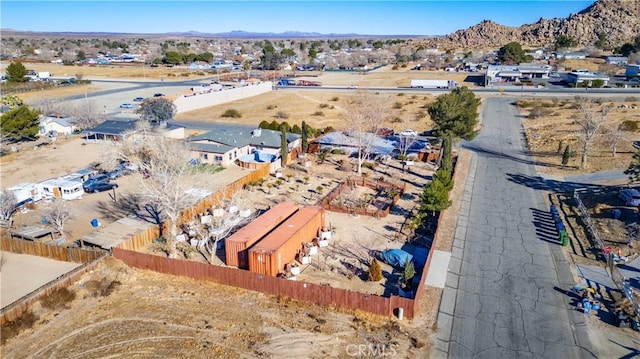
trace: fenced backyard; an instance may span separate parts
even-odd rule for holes
[[[349,177],[335,188],[323,199],[321,204],[323,208],[330,211],[355,215],[364,215],[379,218],[383,218],[387,216],[393,206],[399,199],[406,189],[406,183],[401,185],[379,180],[373,180],[362,177],[358,178]],[[348,201],[339,199],[346,190],[360,186],[372,189],[376,193],[368,200],[365,198],[354,198]]]

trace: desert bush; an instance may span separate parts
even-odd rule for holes
[[[238,110],[234,109],[227,109],[221,116],[225,118],[241,118],[242,116],[240,112]]]
[[[398,93],[397,96],[400,97],[405,96],[405,93]]]
[[[312,116],[317,116],[321,117],[324,116],[324,112],[320,111],[314,111],[316,112],[312,113]]]
[[[335,96],[331,98],[330,101],[336,102],[339,101],[339,97]]]
[[[60,288],[42,299],[41,303],[43,307],[51,310],[62,309],[67,307],[68,303],[72,301],[76,296],[75,292],[71,291],[66,288]]]
[[[417,100],[418,96],[416,95],[412,95],[411,98],[413,100]]]
[[[402,109],[403,105],[401,104],[403,103],[397,102],[396,101],[392,107],[394,109]]]
[[[547,108],[545,108],[541,106],[535,105],[527,117],[530,119],[534,119],[545,116],[548,116],[553,112]]]
[[[331,154],[344,154],[344,150],[337,148],[335,148],[330,151]]]
[[[289,114],[287,112],[283,111],[279,111],[273,116],[280,119],[287,119],[289,118]]]
[[[404,121],[404,120],[398,117],[395,117],[389,121],[392,123],[403,123]]]
[[[393,65],[391,69],[394,70],[398,70],[399,69],[398,65]]]
[[[627,97],[625,98],[625,102],[633,102],[637,101],[636,97],[632,96]]]
[[[370,266],[368,272],[368,281],[378,282],[379,281],[383,279],[382,270],[381,266],[375,258],[372,258]]]
[[[267,110],[272,110],[278,107],[276,106],[278,105],[273,105],[271,104],[267,106]]]
[[[39,318],[31,311],[28,311],[23,313],[20,317],[6,323],[0,327],[0,345],[4,345],[8,339],[10,339],[18,335],[22,331],[31,328]]]
[[[420,121],[426,118],[427,117],[427,113],[423,111],[418,111],[415,116],[414,121]]]
[[[631,132],[637,132],[640,127],[638,123],[638,121],[628,120],[624,120],[620,125],[620,130]]]
[[[328,108],[329,106],[329,104],[323,103],[319,104],[319,107],[322,108]]]

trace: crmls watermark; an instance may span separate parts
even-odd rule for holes
[[[369,344],[351,344],[347,345],[345,349],[347,355],[351,357],[364,358],[392,357],[398,354],[397,350],[398,344],[381,344],[371,343]]]

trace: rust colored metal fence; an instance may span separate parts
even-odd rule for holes
[[[102,256],[106,253],[105,251],[81,249],[79,248],[72,248],[53,245],[47,245],[43,243],[21,240],[12,239],[4,237],[0,239],[0,250],[22,254],[26,254],[38,256],[66,262],[85,263],[92,261]]]
[[[385,297],[363,293],[327,286],[295,281],[259,274],[233,268],[216,266],[197,262],[173,259],[117,248],[113,248],[113,256],[132,267],[168,274],[188,277],[198,280],[205,280],[224,285],[232,286],[277,296],[282,296],[310,303],[348,310],[360,310],[384,316],[396,315],[398,308],[403,308],[405,318],[413,318],[415,311],[414,306],[416,302],[412,299],[395,296]]]
[[[61,288],[66,288],[78,280],[86,273],[92,270],[105,258],[110,254],[107,252],[100,252],[100,256],[80,266],[50,282],[44,285],[32,292],[24,296],[0,310],[0,325],[3,325],[18,318],[29,309],[30,306],[42,298],[47,296]]]

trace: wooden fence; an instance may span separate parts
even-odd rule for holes
[[[65,247],[54,245],[47,245],[43,243],[24,240],[17,240],[4,237],[0,239],[0,250],[22,254],[26,254],[49,258],[55,260],[78,263],[86,263],[94,260],[104,255],[104,251]]]
[[[230,184],[223,189],[216,192],[197,202],[193,207],[186,209],[182,212],[177,224],[178,226],[191,221],[198,215],[204,213],[206,210],[219,204],[221,200],[231,197],[233,194],[242,189],[250,182],[264,178],[269,175],[269,164],[265,165]],[[161,232],[159,226],[153,226],[146,231],[135,234],[129,239],[119,244],[117,247],[123,249],[135,251],[142,249],[159,237]],[[165,221],[161,224],[163,228],[162,233],[169,233],[170,227],[170,221]]]
[[[364,178],[353,178],[349,177],[345,182],[340,183],[340,185],[332,190],[327,196],[323,198],[321,204],[324,209],[335,212],[362,215],[370,216],[378,218],[383,218],[388,215],[392,207],[399,199],[406,189],[406,184],[400,185],[389,182],[376,180],[372,180]],[[398,193],[384,202],[384,208],[375,210],[369,210],[362,208],[351,206],[346,206],[332,203],[347,187],[352,185],[365,186],[373,189],[377,191],[381,190],[394,191]]]
[[[319,305],[334,307],[349,310],[360,310],[384,316],[396,315],[398,308],[403,308],[405,318],[413,318],[415,311],[415,300],[396,296],[385,297],[326,286],[296,281],[264,275],[234,268],[217,266],[198,262],[174,259],[116,248],[112,248],[114,257],[133,267],[168,274],[188,277],[193,279],[211,281],[216,283],[298,300]]]
[[[61,288],[65,288],[71,285],[81,278],[84,274],[92,270],[105,258],[110,254],[102,251],[100,256],[68,272],[15,301],[9,305],[0,310],[0,325],[3,325],[18,318],[29,309],[31,305]]]

